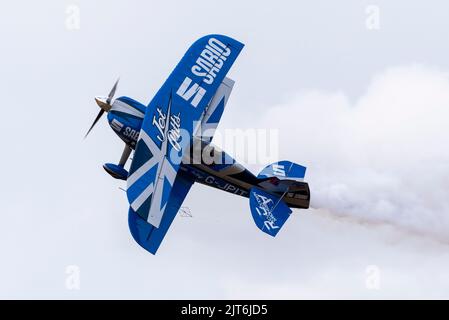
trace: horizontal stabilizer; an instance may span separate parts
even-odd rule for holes
[[[258,228],[264,232],[274,237],[275,237],[290,215],[292,211],[280,197],[266,192],[254,186],[250,191],[250,207],[253,218]]]
[[[274,163],[267,166],[259,173],[258,178],[277,177],[281,179],[284,178],[288,178],[298,180],[304,179],[306,171],[306,167],[299,165],[289,161],[280,161],[275,163]]]

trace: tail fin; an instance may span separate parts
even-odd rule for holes
[[[262,179],[262,181],[257,185],[264,190],[276,194],[282,194],[282,200],[292,208],[300,208],[305,209],[309,208],[310,200],[310,190],[308,184],[304,180],[306,171],[306,167],[287,161],[279,161],[264,168],[259,174],[257,178]]]
[[[274,237],[275,237],[290,215],[292,211],[280,197],[266,192],[254,186],[250,191],[250,207],[253,218],[258,228],[264,232]]]
[[[293,163],[289,161],[281,161],[274,163],[267,166],[259,173],[258,178],[277,177],[281,179],[284,178],[288,178],[296,180],[302,180],[305,176],[306,171],[306,167]]]

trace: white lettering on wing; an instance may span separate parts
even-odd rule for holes
[[[178,89],[176,93],[184,99],[184,100],[188,101],[192,98],[191,105],[196,108],[206,93],[206,90],[198,85],[197,83],[193,83],[193,85],[191,85],[192,81],[193,80],[188,77],[186,77],[183,82]]]
[[[157,108],[157,117],[153,115],[153,119],[152,124],[158,129],[157,139],[162,142],[167,138],[170,143],[175,150],[179,152],[181,149],[179,142],[181,136],[180,129],[181,125],[181,121],[180,114],[174,115],[173,114],[169,115],[169,124],[168,122],[169,127],[167,132],[165,135],[165,129],[167,125],[167,114],[164,114],[160,108]]]
[[[216,38],[210,38],[205,48],[197,59],[191,70],[194,75],[204,78],[203,82],[209,85],[213,83],[217,75],[220,71],[224,64],[227,58],[231,53],[231,49]]]

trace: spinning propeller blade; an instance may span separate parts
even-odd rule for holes
[[[108,96],[106,102],[107,104],[111,104],[110,103],[115,93],[118,83],[120,79],[121,78],[118,78],[115,83]]]
[[[84,137],[85,138],[86,138],[95,125],[101,117],[105,111],[106,110],[101,109],[94,121],[93,123]]]
[[[115,94],[119,80],[119,77],[113,86],[106,99],[106,100],[99,98],[96,97],[95,100],[98,105],[101,109],[90,128],[89,129],[84,137],[85,138],[87,137],[90,132],[99,120],[106,110],[107,113],[110,110],[111,106],[111,102]]]

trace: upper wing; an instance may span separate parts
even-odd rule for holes
[[[195,42],[189,49],[166,81],[151,101],[146,111],[127,181],[127,197],[132,209],[141,217],[157,228],[164,214],[182,157],[191,144],[192,138],[201,120],[206,112],[206,108],[242,49],[243,44],[231,38],[221,35],[208,35]]]

